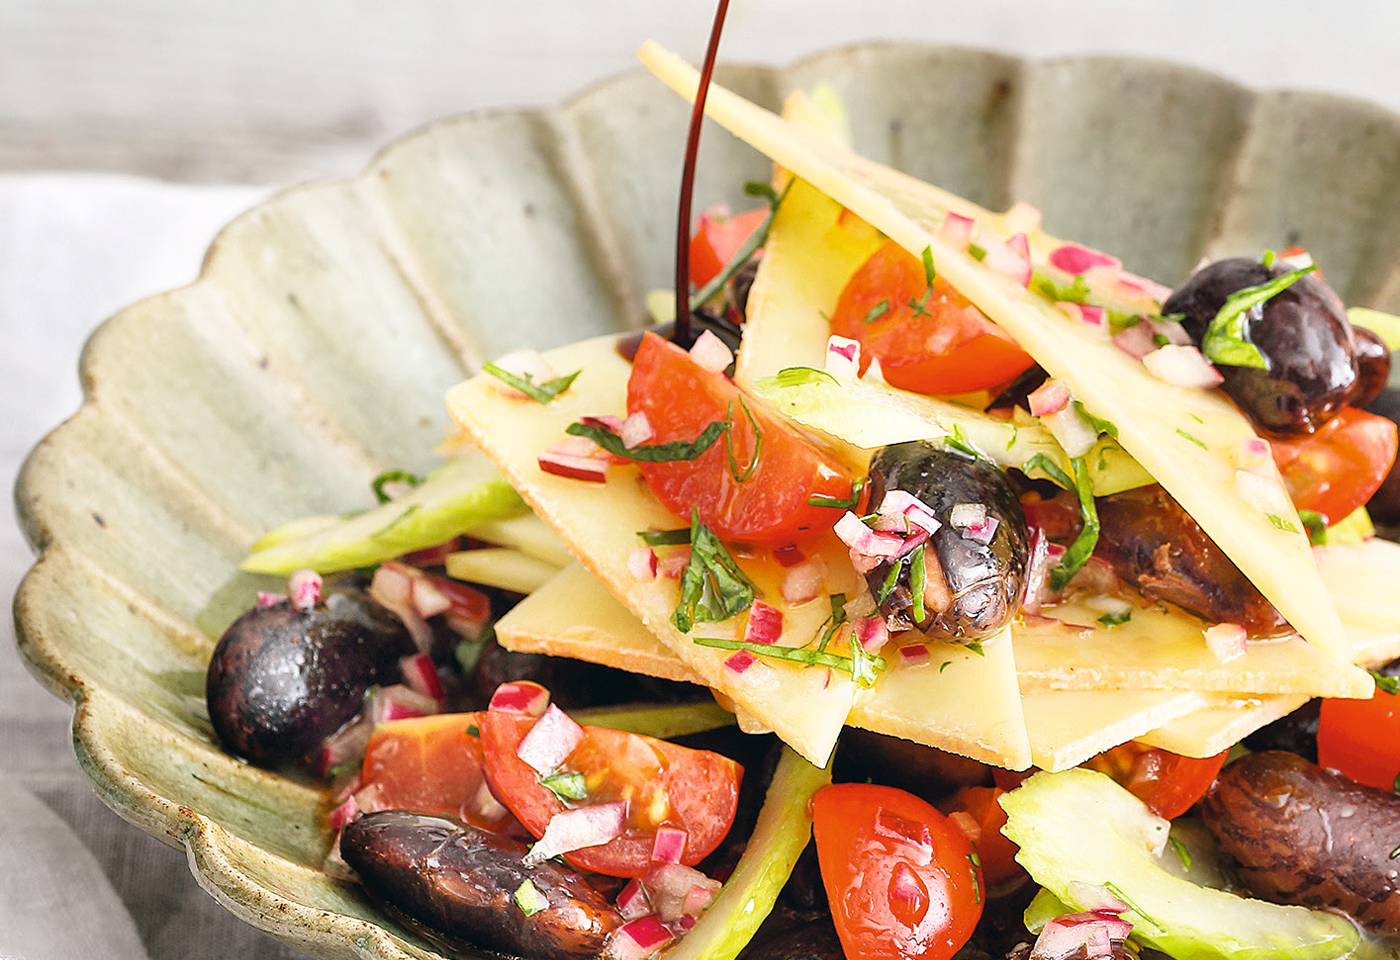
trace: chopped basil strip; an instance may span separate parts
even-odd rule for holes
[[[825,381],[832,383],[839,383],[838,379],[832,374],[822,369],[809,366],[784,367],[771,377],[761,382],[765,385],[771,385],[778,388],[792,388]]]
[[[852,486],[851,495],[846,498],[837,498],[820,495],[809,496],[808,505],[813,506],[840,509],[853,509],[857,506],[866,481],[866,477],[860,477],[855,480]]]
[[[1047,274],[1037,270],[1032,275],[1031,286],[1052,300],[1085,304],[1090,302],[1091,290],[1083,275],[1076,275],[1069,284],[1060,283]]]
[[[874,322],[890,312],[891,306],[888,298],[883,298],[872,306],[862,319],[862,324],[869,324]]]
[[[1373,671],[1371,673],[1377,689],[1383,692],[1391,695],[1395,695],[1400,692],[1400,678],[1389,676]]]
[[[1299,269],[1290,271],[1261,284],[1239,290],[1229,296],[1211,321],[1202,341],[1202,353],[1214,363],[1269,370],[1268,361],[1255,344],[1246,338],[1246,325],[1255,309],[1291,285],[1304,275],[1316,269],[1315,264]]]
[[[755,586],[742,571],[716,535],[699,520],[698,511],[693,510],[690,534],[691,554],[680,580],[681,600],[673,615],[673,622],[680,631],[687,634],[697,622],[721,622],[749,608],[755,597]]]
[[[1036,454],[1022,464],[1022,472],[1028,475],[1036,469],[1040,470],[1059,486],[1077,493],[1083,522],[1083,529],[1067,550],[1059,564],[1050,571],[1050,584],[1053,590],[1061,590],[1083,566],[1092,554],[1098,539],[1100,525],[1092,493],[1092,483],[1085,458],[1073,458],[1071,462],[1074,470],[1073,480],[1044,454]]]
[[[984,260],[987,252],[986,249],[975,243],[969,243],[967,251],[970,256],[979,262]]]
[[[761,196],[767,200],[770,208],[767,216],[743,243],[723,269],[702,288],[690,296],[689,305],[690,311],[695,311],[722,290],[725,284],[758,250],[766,241],[777,211],[791,184],[778,196],[769,185],[751,181],[744,187],[747,194],[755,196]]]
[[[532,883],[529,879],[525,879],[515,891],[512,896],[513,901],[526,917],[532,916],[548,908],[549,904],[547,899]]]
[[[603,427],[579,422],[572,423],[566,429],[567,434],[589,438],[610,453],[636,461],[657,462],[693,461],[707,451],[731,426],[731,420],[713,421],[692,441],[681,440],[627,447],[617,434]]]
[[[915,623],[922,623],[926,616],[922,586],[926,577],[926,550],[921,546],[914,549],[910,561],[910,587],[912,606],[912,611]]]
[[[1079,411],[1089,422],[1097,434],[1104,435],[1116,440],[1118,436],[1118,430],[1115,423],[1109,420],[1098,417],[1084,409],[1080,401],[1074,401]]]
[[[1189,869],[1192,862],[1192,857],[1190,852],[1183,842],[1177,838],[1169,836],[1168,841],[1172,846],[1184,868]]]
[[[732,442],[733,430],[725,430],[725,445],[729,471],[736,482],[743,483],[752,477],[758,465],[763,437],[761,428],[744,398],[740,395],[739,400],[740,407],[753,430],[754,444],[751,458],[749,463],[741,472],[735,459]],[[727,412],[727,422],[732,424],[733,420],[732,402]]]
[[[539,783],[552,792],[561,800],[583,800],[587,794],[585,776],[581,773],[575,772],[553,774],[540,779]]]
[[[972,869],[972,877],[976,903],[980,904],[982,900],[981,879],[978,871],[981,866],[980,858],[975,851],[966,855]]]
[[[1113,896],[1128,906],[1132,913],[1136,913],[1140,919],[1151,925],[1160,931],[1165,932],[1166,928],[1158,921],[1151,916],[1145,913],[1113,883],[1107,881],[1102,885]]]
[[[1310,545],[1325,545],[1327,541],[1327,525],[1325,517],[1320,513],[1309,510],[1299,510],[1299,515],[1309,539]]]
[[[967,649],[978,656],[985,657],[985,652],[981,642],[975,642],[966,644]]]
[[[936,278],[935,268],[932,253],[931,246],[926,246],[922,252],[921,259],[923,264],[926,286],[931,287]]]
[[[812,666],[826,666],[855,675],[855,666],[851,657],[806,647],[788,647],[780,645],[721,638],[694,637],[693,642],[702,646],[722,649],[747,651],[759,656],[789,661]],[[861,658],[865,664],[877,671],[884,669],[886,662],[882,657],[865,653],[862,649]],[[852,648],[853,652],[860,644],[853,642]]]
[[[944,447],[951,452],[973,460],[980,460],[994,462],[969,441],[961,428],[961,424],[955,423],[951,434],[946,436],[942,440]]]
[[[847,620],[845,605],[847,599],[845,593],[836,593],[829,597],[831,611],[830,616],[822,624],[826,628],[817,649],[824,652],[838,630]]]
[[[571,374],[553,379],[540,384],[534,383],[532,374],[522,376],[509,372],[490,362],[483,364],[483,371],[499,379],[539,403],[547,404],[567,389],[582,371],[578,370]]]
[[[1290,521],[1273,513],[1268,513],[1267,517],[1276,528],[1290,532],[1295,533],[1299,532],[1298,528]]]
[[[906,564],[908,556],[897,559],[892,563],[876,598],[877,604],[883,604],[897,584],[899,576]]]
[[[1202,449],[1208,449],[1207,445],[1201,440],[1183,429],[1178,428],[1175,432],[1182,437],[1196,445]]]
[[[1115,613],[1106,613],[1096,619],[1106,627],[1111,627],[1121,625],[1130,621],[1132,615],[1131,610],[1125,610]]]
[[[652,547],[659,546],[685,545],[690,543],[690,528],[679,528],[670,530],[658,531],[639,531],[638,535],[645,544]]]
[[[385,491],[386,485],[390,483],[402,483],[412,487],[417,486],[423,482],[424,477],[399,469],[394,469],[383,472],[372,481],[372,489],[378,503],[382,504],[389,502],[392,498]]]

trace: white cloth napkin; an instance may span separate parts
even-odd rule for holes
[[[41,688],[20,663],[9,618],[0,627],[0,844],[0,958],[7,960],[59,960],[98,956],[111,960],[196,960],[200,958],[291,958],[300,955],[230,915],[197,885],[182,855],[122,821],[100,803],[80,772],[70,746],[71,707]],[[251,186],[189,186],[108,174],[0,175],[0,478],[10,487],[26,452],[81,403],[77,364],[83,341],[103,319],[135,300],[193,281],[209,243],[222,225],[266,196],[271,188]],[[13,521],[0,524],[0,594],[11,597],[33,557]]]

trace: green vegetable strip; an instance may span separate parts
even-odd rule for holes
[[[1087,561],[1092,554],[1097,542],[1100,526],[1092,491],[1092,483],[1085,458],[1071,458],[1074,474],[1073,480],[1044,454],[1036,454],[1023,463],[1022,472],[1028,474],[1037,469],[1048,475],[1057,485],[1077,493],[1083,522],[1083,528],[1058,565],[1050,574],[1050,586],[1056,590],[1062,589]]]
[[[530,374],[522,376],[510,372],[490,362],[483,364],[483,372],[488,373],[541,404],[547,404],[567,389],[581,372],[580,370],[566,376],[556,378],[537,385]]]
[[[1229,296],[1212,320],[1202,340],[1202,352],[1211,362],[1268,370],[1268,362],[1256,345],[1245,338],[1245,322],[1252,308],[1267,301],[1290,286],[1304,275],[1316,269],[1315,264],[1280,275],[1263,284],[1239,290]]]
[[[681,600],[673,615],[673,622],[680,631],[687,634],[697,622],[721,622],[749,608],[755,596],[754,586],[715,534],[699,520],[698,511],[692,510],[691,541],[691,555],[681,577]]]
[[[884,658],[864,653],[862,648],[860,655],[861,664],[857,664],[853,658],[806,647],[787,647],[779,645],[720,638],[695,637],[692,641],[698,645],[723,649],[748,651],[759,656],[790,661],[812,666],[828,666],[854,675],[866,665],[877,671],[883,669],[886,664]],[[852,638],[851,647],[853,654],[859,647],[859,642]]]
[[[692,295],[689,301],[689,308],[693,313],[719,292],[734,273],[747,262],[766,241],[778,208],[787,192],[787,187],[780,197],[767,184],[751,183],[745,185],[745,191],[751,195],[764,195],[770,204],[769,213],[720,272],[701,289]]]
[[[686,935],[665,951],[666,960],[734,960],[751,939],[769,913],[811,835],[811,821],[806,810],[813,795],[830,781],[830,769],[816,768],[785,745],[755,827],[743,856],[715,900]]]
[[[693,441],[671,441],[662,443],[627,446],[617,434],[603,427],[577,422],[570,424],[566,429],[567,434],[589,438],[610,453],[636,461],[659,462],[693,461],[707,451],[731,426],[731,420],[712,421]]]

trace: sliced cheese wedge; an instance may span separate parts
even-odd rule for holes
[[[639,544],[638,531],[673,529],[680,523],[647,489],[634,465],[613,466],[605,483],[592,483],[544,473],[536,457],[566,436],[565,427],[585,416],[625,414],[629,365],[616,351],[614,337],[604,337],[553,350],[545,357],[555,371],[581,371],[570,388],[547,405],[505,395],[488,374],[455,386],[446,397],[449,411],[532,508],[558,534],[568,548],[689,670],[733,701],[747,730],[769,729],[815,765],[824,766],[850,710],[855,685],[846,673],[808,668],[763,658],[742,672],[725,666],[731,651],[695,643],[696,634],[731,640],[742,618],[697,626],[695,635],[680,632],[670,619],[679,601],[678,581],[664,576],[643,581],[629,572],[628,557]],[[830,611],[824,598],[796,607],[786,606],[770,583],[765,598],[785,613],[783,644],[799,647],[812,639]],[[833,584],[832,592],[855,593],[854,571],[846,567],[850,583]]]
[[[706,112],[731,132],[847,208],[916,255],[930,250],[936,271],[1016,339],[1053,376],[1065,382],[1088,411],[1117,425],[1119,443],[1170,493],[1302,635],[1352,676],[1343,696],[1367,696],[1372,686],[1368,675],[1349,664],[1350,651],[1340,621],[1313,562],[1303,527],[1279,481],[1272,484],[1263,504],[1256,490],[1237,488],[1238,454],[1255,432],[1233,406],[1215,392],[1180,388],[1152,377],[1142,365],[1082,324],[1075,324],[1049,300],[983,268],[974,258],[945,241],[937,232],[952,201],[933,202],[926,185],[856,155],[823,136],[800,128],[722,88],[712,86],[707,95]],[[649,42],[638,53],[645,65],[685,98],[694,98],[699,74],[680,58]]]
[[[1200,694],[1189,691],[1102,690],[1098,691],[1059,691],[1028,693],[1022,698],[1027,727],[1031,736],[1031,754],[1034,765],[1040,769],[1055,771],[1075,766],[1096,755],[1130,740],[1136,739],[1168,722],[1202,707],[1207,699]]]
[[[1259,728],[1296,710],[1309,699],[1306,695],[1274,694],[1255,697],[1217,697],[1201,708],[1179,717],[1137,738],[1143,743],[1190,757],[1212,757],[1228,749]]]
[[[873,688],[858,688],[847,723],[1012,769],[1024,769],[1032,759],[1009,637],[984,642],[981,656],[966,647],[929,643],[929,654],[916,665],[903,665],[882,675]],[[580,565],[572,565],[517,605],[496,623],[497,640],[507,649],[569,657],[668,679],[705,683],[705,679],[688,667],[642,625],[599,580]]]

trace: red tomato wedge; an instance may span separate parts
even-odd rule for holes
[[[1273,456],[1296,507],[1320,513],[1330,522],[1340,521],[1369,500],[1383,482],[1397,455],[1397,428],[1394,422],[1385,417],[1348,406],[1313,434],[1299,439],[1272,441]]]
[[[1026,871],[1014,860],[1019,847],[1000,832],[1008,817],[998,801],[1007,791],[998,786],[968,786],[960,789],[944,804],[939,804],[951,814],[960,811],[969,815],[976,821],[978,833],[973,842],[978,854],[984,879],[991,889],[1024,876]]]
[[[735,814],[742,766],[727,757],[643,736],[605,728],[585,726],[583,738],[563,762],[560,773],[582,773],[588,795],[573,806],[626,800],[628,808],[625,832],[610,842],[565,853],[563,858],[577,869],[619,877],[641,877],[658,865],[652,858],[658,827],[678,828],[687,834],[679,862],[690,867],[715,849],[728,831]],[[493,709],[482,715],[482,735],[487,775],[497,795],[536,838],[542,836],[552,817],[568,809],[555,793],[540,783],[540,775],[516,753],[521,742],[537,720],[527,714]]]
[[[931,805],[904,790],[866,783],[840,783],[821,788],[811,802],[818,858],[835,925],[847,960],[947,960],[969,940],[983,910],[983,880],[974,849],[966,835]]]
[[[1318,761],[1321,766],[1336,769],[1357,782],[1391,792],[1400,773],[1400,697],[1377,689],[1370,699],[1326,699],[1322,701],[1317,737]]]
[[[766,546],[781,546],[799,542],[831,529],[843,512],[836,508],[810,505],[814,496],[842,500],[850,497],[854,478],[846,468],[811,444],[758,402],[744,396],[728,377],[701,367],[680,347],[654,334],[645,335],[637,352],[628,384],[627,413],[645,412],[655,433],[651,443],[696,439],[710,423],[732,419],[732,429],[695,460],[638,464],[651,490],[676,516],[689,520],[693,506],[702,520],[722,540]],[[742,478],[756,457],[752,474]]]
[[[832,333],[861,342],[861,373],[866,371],[872,358],[879,360],[883,376],[893,386],[924,394],[949,395],[1001,387],[1033,364],[1033,359],[973,305],[938,276],[929,285],[922,262],[892,241],[886,241],[848,280],[839,297],[831,319]]]
[[[766,206],[731,215],[720,215],[707,212],[701,215],[697,228],[690,241],[688,250],[689,280],[697,288],[703,287],[719,274],[735,256],[748,238],[762,223],[770,211]]]
[[[375,726],[366,750],[360,778],[365,786],[373,788],[386,809],[403,809],[456,817],[477,826],[500,833],[517,827],[512,816],[488,795],[484,772],[484,753],[480,739],[469,731],[479,723],[477,714],[441,714],[431,716],[385,722]]]
[[[1228,751],[1209,758],[1193,758],[1129,741],[1087,761],[1082,765],[1111,776],[1145,803],[1157,815],[1169,820],[1186,813],[1212,784],[1224,763]]]

